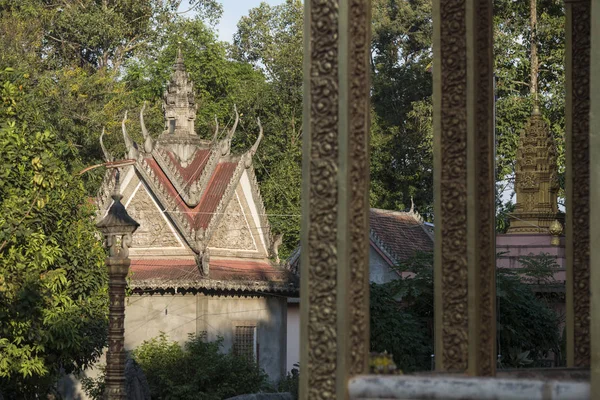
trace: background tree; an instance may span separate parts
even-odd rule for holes
[[[259,94],[262,98],[257,104],[266,134],[255,161],[255,166],[261,185],[261,190],[265,205],[270,215],[269,219],[273,232],[284,234],[284,242],[281,249],[281,258],[285,258],[298,246],[300,225],[301,155],[302,116],[302,52],[303,6],[300,0],[288,0],[274,7],[264,3],[250,10],[248,15],[240,19],[231,52],[232,57],[241,62],[248,63],[265,75],[266,83]]]
[[[104,251],[96,236],[96,230],[93,224],[93,207],[88,204],[83,185],[78,176],[70,173],[64,161],[78,157],[76,151],[66,143],[57,141],[51,130],[34,130],[20,117],[29,87],[27,74],[18,74],[6,69],[0,73],[2,96],[0,104],[0,162],[3,166],[0,178],[0,392],[7,398],[31,398],[51,392],[62,370],[68,373],[79,371],[98,359],[106,340],[107,316],[107,274],[104,264]]]

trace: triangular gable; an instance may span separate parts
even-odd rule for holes
[[[208,246],[212,249],[218,249],[242,251],[258,251],[256,240],[251,224],[254,225],[250,215],[249,216],[242,206],[239,196],[236,192],[220,217],[219,223],[211,237]]]
[[[135,219],[140,225],[132,237],[132,248],[184,248],[184,243],[173,226],[163,212],[145,184],[140,180],[125,205],[129,215]]]

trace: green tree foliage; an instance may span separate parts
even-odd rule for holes
[[[432,109],[431,102],[432,86],[430,73],[432,24],[430,0],[406,1],[375,0],[373,4],[372,67],[372,103],[374,114],[372,119],[371,168],[371,205],[375,207],[402,210],[410,207],[412,197],[417,208],[425,215],[430,212],[433,201],[432,148]]]
[[[262,3],[239,21],[231,53],[234,58],[240,61],[249,63],[266,76],[266,84],[261,91],[260,117],[265,127],[265,138],[255,161],[255,165],[267,211],[271,214],[269,218],[273,232],[284,234],[284,242],[280,252],[285,259],[297,245],[299,238],[300,216],[301,160],[302,110],[302,50],[303,5],[299,0],[288,0],[276,7]]]
[[[499,0],[494,3],[494,21],[495,25],[494,48],[496,84],[497,90],[496,117],[497,151],[497,176],[499,180],[513,179],[518,138],[532,110],[532,100],[530,96],[530,77],[531,63],[530,57],[531,35],[529,2],[518,2],[507,0]],[[565,42],[564,29],[565,18],[563,1],[555,0],[537,0],[537,32],[539,67],[539,91],[542,113],[547,121],[554,136],[559,150],[559,171],[564,172],[564,116],[565,102],[564,51]]]
[[[139,363],[150,385],[152,399],[189,400],[219,400],[247,393],[255,393],[267,388],[267,376],[252,360],[229,353],[222,353],[223,339],[221,338],[213,342],[207,342],[202,339],[191,335],[188,341],[182,346],[175,342],[171,341],[163,333],[159,337],[143,342],[133,353],[133,358]]]
[[[0,116],[0,251],[0,392],[9,398],[30,398],[50,392],[62,368],[65,372],[76,372],[97,360],[106,341],[107,313],[107,274],[104,265],[104,252],[93,224],[93,208],[88,203],[81,180],[67,170],[64,160],[78,157],[73,148],[57,140],[50,130],[34,130],[20,117],[19,110],[27,97],[24,93],[26,77],[4,69],[0,74],[1,91]]]
[[[385,284],[372,284],[370,301],[371,317],[371,349],[378,352],[387,351],[393,354],[397,367],[406,372],[431,369],[431,355],[433,351],[433,258],[431,253],[419,253],[397,269],[404,274],[398,279]],[[533,366],[533,362],[544,358],[550,351],[560,355],[559,318],[543,299],[537,298],[533,287],[528,283],[549,282],[552,278],[556,263],[555,259],[547,255],[522,257],[520,261],[524,267],[518,270],[503,268],[497,269],[497,330],[498,350],[501,357],[500,367],[510,367]]]
[[[0,0],[0,12],[6,17],[19,21],[35,19],[41,25],[40,38],[44,46],[34,50],[49,68],[78,66],[93,69],[119,69],[127,59],[151,47],[170,25],[182,18],[178,11],[182,0],[95,0],[63,1],[49,5],[45,0]],[[199,17],[215,23],[222,13],[222,6],[216,0],[191,0],[189,11],[195,11]]]

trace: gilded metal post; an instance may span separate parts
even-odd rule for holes
[[[347,399],[347,380],[351,375],[367,372],[369,343],[368,280],[368,215],[369,163],[368,150],[369,112],[370,0],[307,0],[305,4],[304,116],[303,167],[301,282],[301,354],[300,399]]]
[[[131,243],[131,235],[139,227],[138,223],[129,216],[125,208],[121,202],[122,196],[119,192],[119,185],[118,180],[119,174],[117,171],[115,190],[112,196],[113,202],[106,215],[97,225],[100,231],[104,234],[109,255],[106,260],[106,264],[109,270],[109,323],[107,360],[105,397],[109,400],[126,400],[124,371],[125,369],[124,330],[126,278],[130,264],[128,256]]]
[[[496,359],[495,340],[495,289],[494,184],[493,105],[492,0],[435,0],[433,4],[434,30],[434,149],[435,249],[435,358],[437,371],[467,372],[471,375],[494,375]]]
[[[567,366],[588,367],[590,363],[590,236],[590,115],[590,46],[591,4],[590,0],[567,0],[566,5],[567,22],[566,27],[566,79],[567,85],[566,108],[566,190],[567,212],[566,223],[567,283]]]
[[[600,3],[596,0],[591,7],[591,19],[590,85],[590,165],[596,166],[600,165]],[[591,260],[590,267],[591,327],[590,333],[591,341],[591,398],[595,399],[600,398],[600,249],[598,245],[590,249]],[[591,243],[600,243],[600,210],[597,206],[590,209],[590,235]],[[590,194],[590,204],[600,205],[600,169],[596,168],[591,169]]]

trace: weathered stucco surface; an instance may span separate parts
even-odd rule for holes
[[[185,342],[190,334],[199,334],[205,330],[209,341],[216,340],[219,336],[224,338],[224,351],[231,351],[233,344],[233,335],[235,325],[256,324],[259,363],[272,381],[278,381],[285,372],[286,362],[286,297],[254,297],[206,296],[202,294],[168,294],[166,295],[132,295],[126,308],[125,331],[125,347],[129,350],[138,346],[145,340],[158,336],[161,332],[165,332],[171,340],[175,340],[181,343]]]

